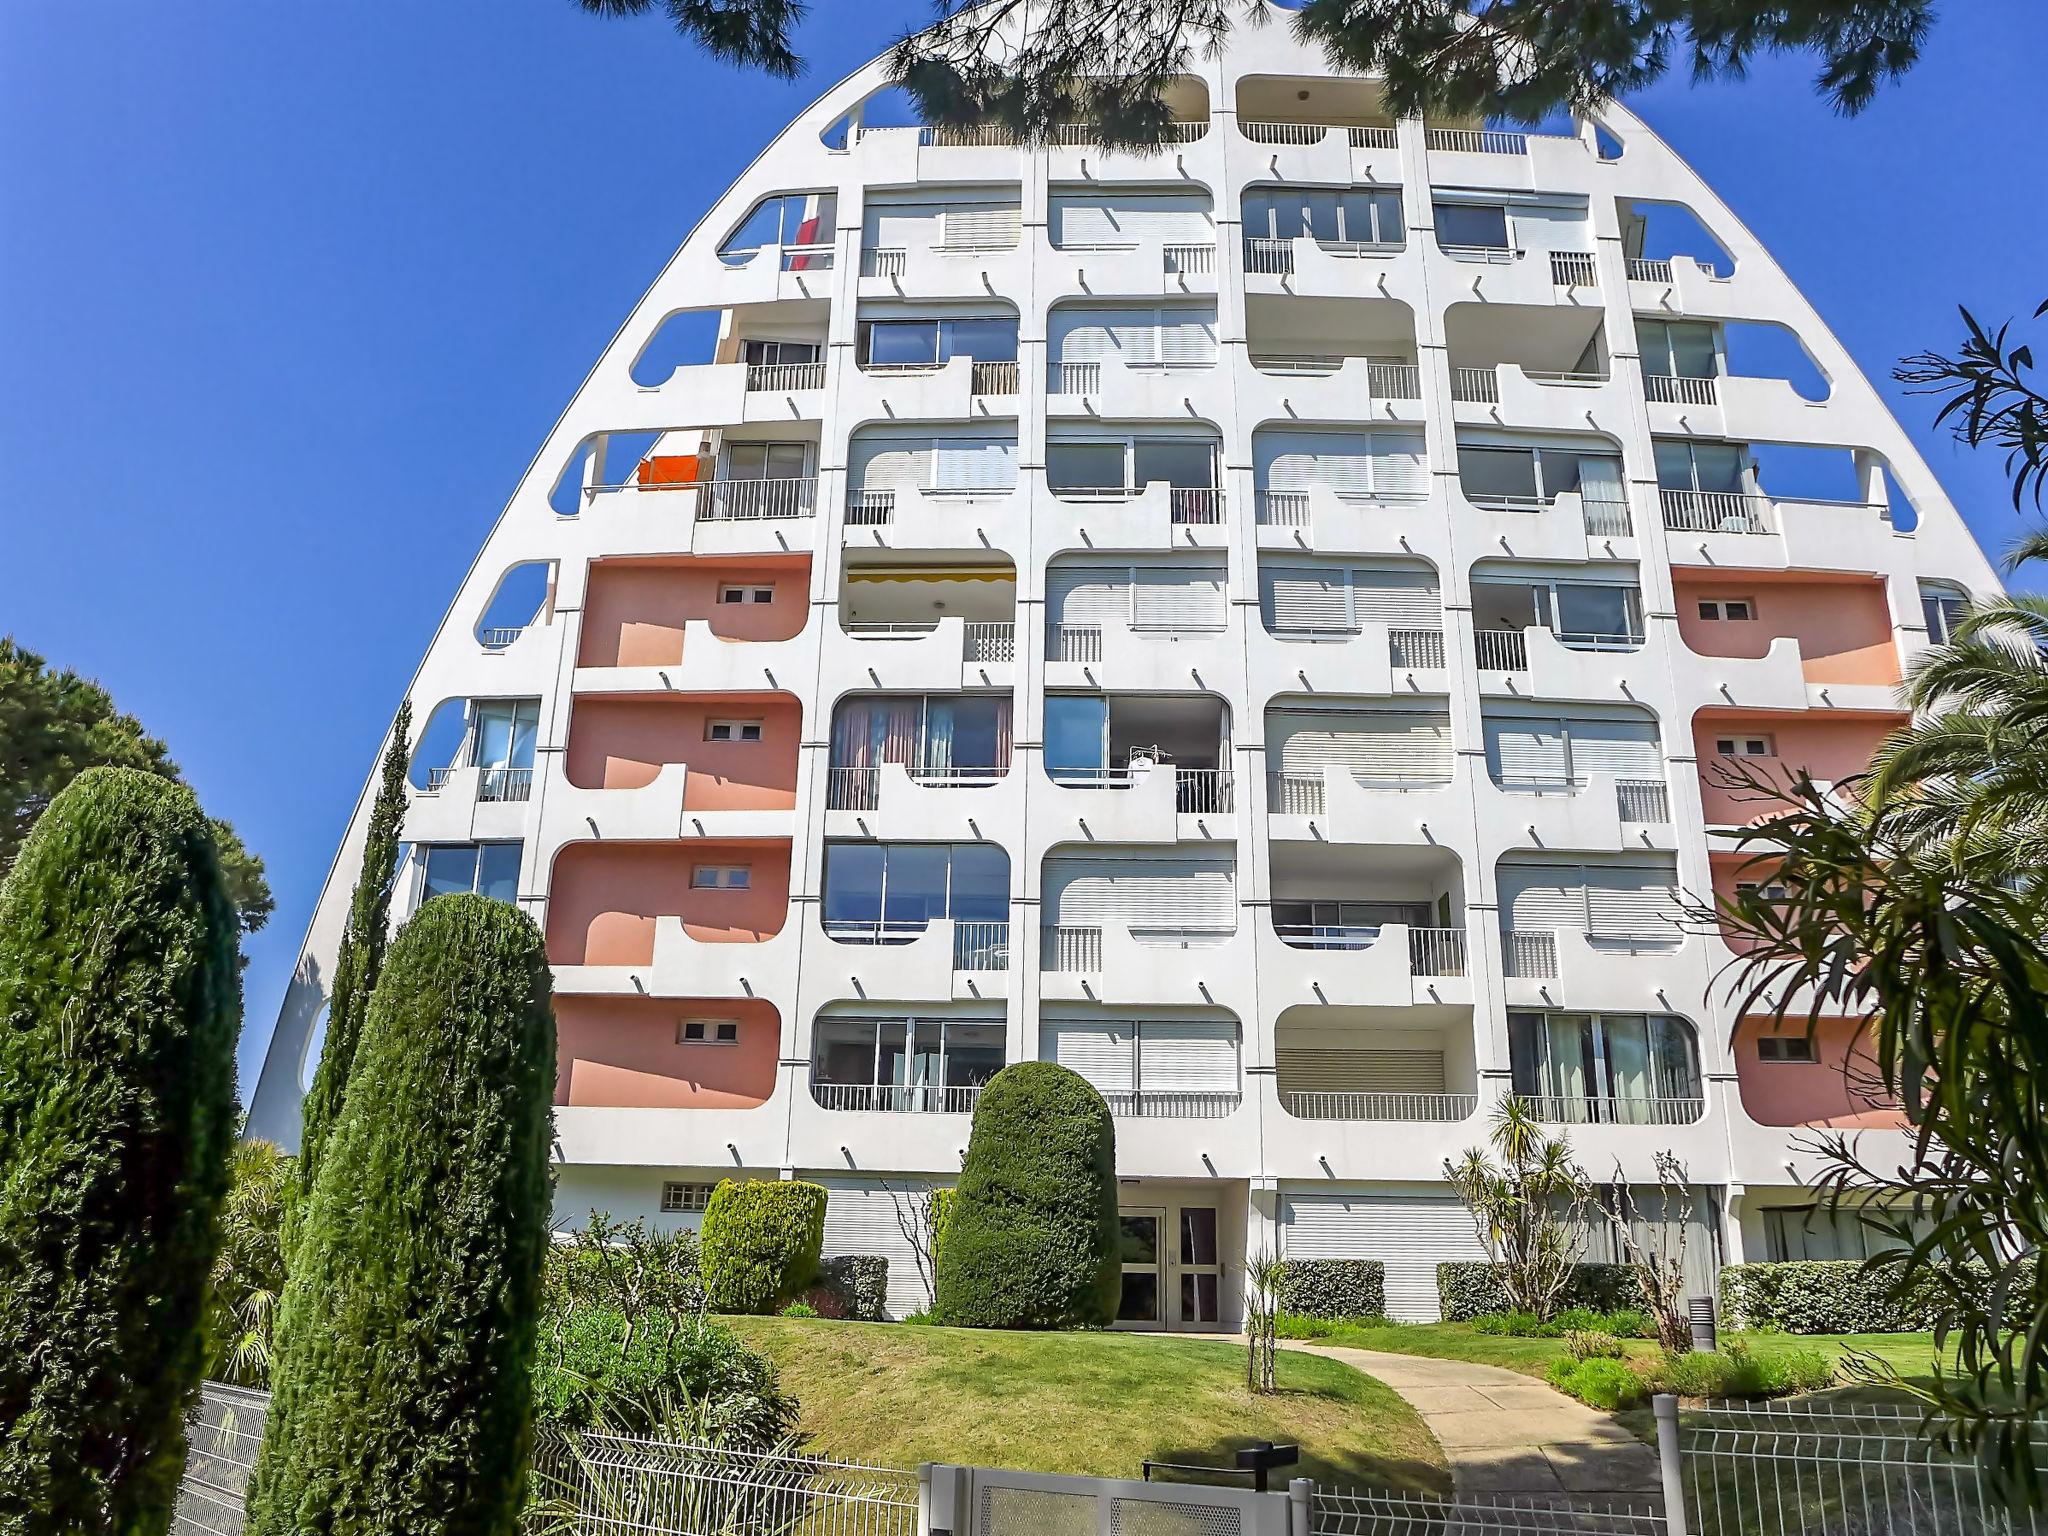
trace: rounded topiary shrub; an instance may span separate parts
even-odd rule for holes
[[[808,1290],[819,1277],[827,1191],[820,1185],[799,1181],[725,1181],[719,1184],[707,1202],[700,1235],[700,1266],[708,1305],[717,1312],[764,1315],[773,1313]]]
[[[946,1224],[934,1312],[936,1320],[950,1325],[1001,1328],[1054,1328],[1106,1325],[1115,1319],[1120,1287],[1114,1124],[1104,1100],[1081,1076],[1049,1062],[1022,1062],[1003,1069],[984,1088],[975,1112],[967,1155]]]
[[[76,777],[44,810],[0,890],[0,1529],[17,1536],[162,1530],[170,1517],[184,1456],[183,1414],[200,1381],[205,1304],[235,1128],[234,1056],[241,1004],[233,912],[208,823],[188,788],[139,769],[92,769]]]

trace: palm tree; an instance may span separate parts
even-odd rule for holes
[[[206,1327],[208,1378],[237,1385],[268,1387],[272,1322],[286,1274],[279,1236],[284,1194],[295,1163],[270,1142],[251,1140],[238,1143],[230,1158],[230,1189],[221,1211],[221,1243],[212,1272]]]

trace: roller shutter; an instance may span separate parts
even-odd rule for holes
[[[1441,1318],[1435,1272],[1438,1263],[1486,1258],[1465,1208],[1453,1195],[1347,1195],[1319,1194],[1284,1194],[1281,1204],[1281,1251],[1288,1258],[1367,1258],[1384,1263],[1388,1315],[1407,1321],[1435,1321]]]
[[[910,1237],[921,1220],[921,1202],[931,1185],[914,1177],[884,1181],[824,1177],[817,1180],[829,1191],[822,1250],[825,1257],[876,1253],[888,1259],[886,1303],[889,1316],[898,1319],[928,1309],[931,1298],[920,1273],[917,1256]]]
[[[1452,764],[1449,716],[1418,711],[1334,711],[1288,710],[1269,712],[1267,730],[1268,759],[1286,776],[1318,777],[1325,764],[1346,769],[1362,781],[1450,779]]]
[[[1238,1091],[1239,1033],[1235,1019],[1145,1019],[1138,1027],[1139,1086],[1146,1092],[1233,1093]]]
[[[942,210],[938,205],[922,203],[872,203],[865,209],[863,221],[863,240],[867,248],[922,248],[936,243],[942,220]]]
[[[848,484],[858,489],[869,490],[893,489],[906,490],[926,488],[932,484],[933,446],[930,439],[873,434],[857,436],[849,444]]]
[[[1128,566],[1099,566],[1055,563],[1047,571],[1046,609],[1048,625],[1127,624],[1130,613],[1131,572]]]
[[[1364,433],[1291,431],[1255,433],[1254,442],[1255,472],[1259,486],[1276,493],[1301,493],[1318,486],[1342,497],[1369,498],[1374,492],[1374,455],[1372,435]]]
[[[1354,610],[1358,620],[1387,624],[1390,628],[1441,629],[1442,605],[1435,574],[1426,570],[1411,571],[1361,566],[1351,568]]]
[[[1132,568],[1133,601],[1130,621],[1137,627],[1184,631],[1223,628],[1226,621],[1226,569],[1222,563],[1180,562]]]
[[[1216,312],[1213,306],[1180,306],[1161,309],[1110,308],[1091,306],[1069,306],[1052,311],[1048,337],[1049,359],[1054,365],[1114,360],[1128,367],[1213,365],[1216,358]]]
[[[1429,1049],[1353,1049],[1337,1047],[1278,1047],[1275,1053],[1280,1092],[1407,1093],[1441,1094],[1447,1091],[1443,1052]]]
[[[1129,1094],[1136,1089],[1136,1032],[1133,1024],[1125,1020],[1081,1019],[1048,1017],[1043,1020],[1041,1056],[1077,1073],[1103,1094]]]
[[[1426,497],[1430,489],[1423,435],[1418,432],[1380,432],[1373,434],[1374,494],[1381,498],[1415,499]]]
[[[1017,484],[1017,445],[1013,439],[979,438],[936,438],[932,444],[933,467],[931,484],[938,490],[966,490],[1009,491]]]
[[[1236,930],[1235,865],[1231,856],[1168,858],[1096,856],[1057,856],[1046,859],[1043,900],[1046,922],[1053,926],[1121,926],[1141,936],[1184,930],[1221,934]]]
[[[1642,939],[1675,943],[1683,936],[1677,924],[1681,912],[1673,869],[1669,866],[1649,865],[1641,866],[1589,866],[1584,873],[1589,914],[1587,930],[1594,937],[1612,939]]]
[[[1351,615],[1348,573],[1344,567],[1260,566],[1262,620],[1273,633],[1345,633],[1357,629]]]
[[[1008,249],[1019,244],[1022,211],[1017,203],[970,203],[946,206],[942,212],[940,224],[941,247],[955,249]]]
[[[1575,865],[1541,863],[1502,863],[1498,869],[1498,897],[1503,927],[1520,930],[1565,929],[1584,930],[1588,922],[1582,871]]]
[[[1489,772],[1496,783],[1561,783],[1568,777],[1569,763],[1562,721],[1555,717],[1488,714],[1483,723]]]
[[[1216,236],[1208,198],[1197,194],[1102,193],[1054,194],[1048,202],[1049,239],[1057,249],[1126,248],[1149,242],[1184,244],[1211,243]]]
[[[1663,779],[1657,726],[1654,721],[1621,717],[1569,717],[1562,723],[1570,736],[1573,775],[1581,778],[1594,773],[1607,773],[1619,779]]]

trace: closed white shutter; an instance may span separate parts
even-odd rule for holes
[[[935,204],[881,203],[870,205],[864,212],[864,244],[870,248],[895,248],[924,247],[936,243],[941,211]]]
[[[1524,716],[1489,713],[1484,720],[1484,733],[1489,772],[1497,783],[1532,782],[1559,783],[1566,778],[1568,763],[1562,722],[1556,717]]]
[[[1355,615],[1359,620],[1383,623],[1391,628],[1440,629],[1442,625],[1442,603],[1434,572],[1359,565],[1351,570]]]
[[[1388,1315],[1406,1321],[1438,1321],[1441,1315],[1436,1279],[1437,1263],[1486,1258],[1464,1205],[1453,1196],[1317,1194],[1284,1195],[1281,1204],[1281,1251],[1288,1258],[1363,1258],[1384,1263]]]
[[[1429,488],[1424,436],[1418,432],[1379,432],[1372,435],[1373,459],[1373,492],[1378,498],[1426,498]]]
[[[1498,870],[1499,909],[1504,927],[1520,930],[1563,929],[1584,930],[1587,922],[1583,875],[1578,866],[1566,864],[1502,862]]]
[[[1262,566],[1260,570],[1262,620],[1273,633],[1343,633],[1357,628],[1351,614],[1345,568],[1338,566]]]
[[[1313,487],[1326,489],[1341,497],[1368,498],[1374,490],[1373,441],[1369,434],[1322,431],[1263,431],[1254,434],[1255,477],[1260,488],[1277,493],[1303,493]]]
[[[1447,1092],[1443,1051],[1424,1049],[1364,1049],[1278,1046],[1275,1055],[1280,1092],[1415,1093],[1437,1094]]]
[[[1563,726],[1570,732],[1573,773],[1580,778],[1593,773],[1606,773],[1620,779],[1663,779],[1658,732],[1655,721],[1609,716],[1567,717]]]
[[[1139,1086],[1147,1093],[1171,1091],[1225,1093],[1238,1091],[1239,1032],[1235,1019],[1145,1019],[1139,1026]]]
[[[1204,306],[1167,308],[1158,313],[1156,355],[1159,362],[1168,366],[1187,367],[1214,366],[1217,353],[1217,318],[1215,306]]]
[[[1138,627],[1185,631],[1223,628],[1227,617],[1225,597],[1226,570],[1222,564],[1180,562],[1170,565],[1136,566],[1132,573],[1133,588],[1132,623]]]
[[[829,1191],[821,1253],[829,1257],[866,1254],[881,1255],[888,1260],[886,1303],[888,1313],[895,1320],[928,1309],[932,1298],[924,1284],[910,1233],[918,1232],[922,1219],[922,1201],[931,1186],[928,1181],[909,1177],[888,1182],[827,1177],[816,1180]]]
[[[1680,912],[1674,869],[1671,865],[1642,865],[1638,866],[1589,865],[1584,874],[1589,914],[1587,931],[1595,937],[1644,939],[1676,943],[1683,935],[1677,924]]]
[[[1048,625],[1128,624],[1130,613],[1130,569],[1125,566],[1096,566],[1056,563],[1048,567],[1046,601]]]
[[[1041,1056],[1077,1073],[1104,1095],[1132,1093],[1136,1088],[1135,1029],[1129,1021],[1048,1017],[1042,1020]]]
[[[1021,225],[1021,210],[1018,204],[998,203],[948,205],[944,210],[941,225],[941,245],[957,249],[1006,249],[1018,245]]]
[[[1117,361],[1134,368],[1156,362],[1156,311],[1085,306],[1068,306],[1052,310],[1047,346],[1052,364]]]
[[[1390,710],[1386,711],[1275,711],[1268,714],[1268,753],[1282,774],[1315,778],[1326,764],[1349,770],[1361,780],[1417,781],[1449,778],[1453,765],[1448,714]]]
[[[1017,446],[1014,440],[990,438],[940,438],[933,441],[933,487],[942,490],[976,490],[1009,491],[1017,484]]]
[[[933,484],[933,444],[929,438],[912,438],[877,434],[855,436],[849,443],[848,484],[856,489],[925,489]]]
[[[1174,858],[1054,856],[1045,862],[1043,902],[1047,923],[1053,926],[1122,926],[1135,932],[1189,930],[1217,934],[1235,931],[1235,859],[1228,855]]]
[[[1146,242],[1193,244],[1214,242],[1214,223],[1208,197],[1194,194],[1092,193],[1052,195],[1048,205],[1050,242],[1058,249],[1131,247]]]

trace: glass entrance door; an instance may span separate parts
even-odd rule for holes
[[[1175,1268],[1178,1299],[1177,1326],[1188,1330],[1219,1327],[1222,1278],[1216,1208],[1183,1206],[1178,1209],[1178,1240]]]
[[[1122,1284],[1117,1319],[1119,1326],[1158,1327],[1162,1321],[1162,1237],[1165,1225],[1164,1209],[1136,1209],[1120,1211],[1120,1253],[1122,1265]]]

